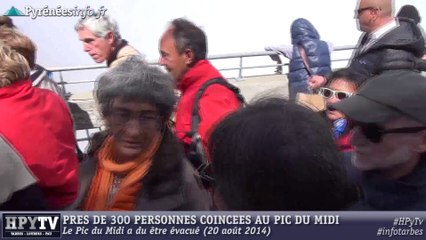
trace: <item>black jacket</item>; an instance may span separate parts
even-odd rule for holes
[[[383,36],[369,48],[362,52],[360,47],[356,50],[352,59],[349,65],[349,68],[356,73],[361,75],[365,80],[386,70],[393,69],[412,69],[417,68],[417,64],[425,49],[425,42],[419,27],[412,22],[401,20],[398,27],[395,28]],[[365,38],[364,34],[361,38]]]
[[[138,196],[135,210],[163,211],[172,210],[209,210],[211,203],[210,197],[208,193],[202,186],[199,180],[194,174],[194,170],[187,160],[183,156],[183,151],[179,142],[175,136],[169,131],[167,131],[157,153],[154,158],[150,171],[143,179],[142,189]],[[80,185],[79,194],[76,202],[73,208],[78,208],[84,200],[97,167],[97,161],[95,154],[107,136],[105,132],[101,132],[94,137],[89,148],[88,154],[88,159],[83,162],[80,169]]]
[[[361,179],[361,184],[364,194],[364,198],[357,204],[351,210],[421,210],[426,210],[426,159],[422,159],[419,164],[419,165],[411,174],[396,180],[388,180],[374,172],[364,172]]]

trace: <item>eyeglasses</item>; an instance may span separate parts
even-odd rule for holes
[[[373,143],[377,143],[381,142],[383,135],[393,133],[416,133],[426,129],[426,127],[409,127],[390,129],[385,129],[377,124],[373,123],[366,124],[360,123],[353,123],[352,127],[358,126],[360,129],[362,134]]]
[[[149,127],[149,128],[158,126],[159,120],[162,118],[155,113],[148,112],[150,113],[141,113],[137,116],[136,117],[134,113],[128,111],[118,110],[115,111],[113,110],[110,115],[112,123],[118,126],[123,126],[129,123],[132,119],[136,119],[140,127]]]
[[[363,12],[367,10],[378,9],[374,7],[365,7],[363,8],[362,8],[355,10],[355,15],[357,16],[361,14]]]
[[[323,87],[319,90],[318,94],[322,96],[327,99],[333,97],[334,95],[337,99],[341,100],[349,97],[353,95],[354,94],[344,91],[337,91],[327,88]]]

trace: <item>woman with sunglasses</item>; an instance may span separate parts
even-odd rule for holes
[[[325,114],[328,120],[331,121],[333,133],[337,143],[339,150],[344,152],[353,150],[350,144],[350,139],[351,135],[349,131],[348,123],[343,113],[329,107],[331,104],[336,103],[355,94],[359,86],[359,84],[362,80],[362,78],[345,68],[331,73],[327,80],[326,87],[320,87],[319,94],[324,97],[327,107]]]

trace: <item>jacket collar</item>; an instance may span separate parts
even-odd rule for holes
[[[9,85],[4,87],[0,87],[0,98],[3,98],[12,96],[18,94],[19,92],[26,91],[27,91],[32,88],[31,87],[32,85],[31,80],[28,79],[24,80],[19,80]]]
[[[177,87],[182,93],[184,92],[189,88],[194,85],[201,85],[205,82],[211,79],[221,77],[221,75],[218,70],[214,68],[208,60],[200,60],[186,72],[178,83]]]
[[[107,61],[107,66],[109,67],[112,63],[115,59],[116,61],[117,56],[119,51],[129,43],[126,40],[122,39],[119,44],[116,45],[115,49],[111,54]]]
[[[369,34],[369,40],[373,42],[377,41],[379,39],[386,34],[395,28],[399,26],[399,23],[396,22],[394,18],[393,20],[382,26]]]

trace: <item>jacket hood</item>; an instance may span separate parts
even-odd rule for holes
[[[318,32],[314,26],[307,20],[303,18],[299,18],[294,21],[293,22],[291,26],[291,32],[292,44],[299,44],[301,41],[315,39],[320,39],[320,36]]]
[[[412,53],[417,57],[422,57],[425,47],[425,41],[420,29],[414,22],[401,19],[399,21],[399,26],[390,34],[386,35],[378,42],[371,47],[371,49],[384,49],[388,48],[393,49],[403,49]]]

